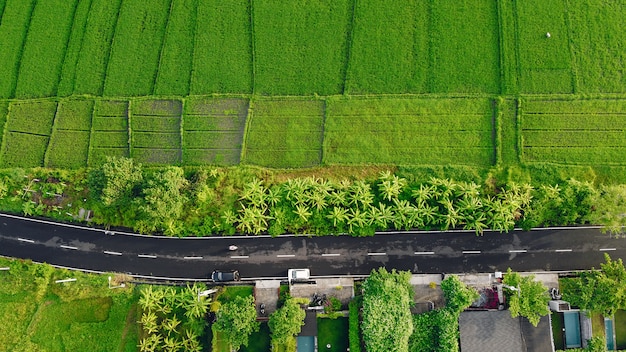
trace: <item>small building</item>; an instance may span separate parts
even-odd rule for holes
[[[509,311],[483,310],[481,311],[470,311],[462,312],[459,319],[460,339],[460,351],[465,352],[499,352],[503,351],[512,352],[555,352],[549,315],[542,317],[537,327],[532,326],[528,320],[522,317],[512,318]]]

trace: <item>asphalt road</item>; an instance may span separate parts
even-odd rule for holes
[[[322,237],[288,236],[276,238],[258,237],[173,238],[140,236],[120,233],[107,234],[104,230],[44,222],[0,213],[0,255],[86,270],[124,272],[134,275],[176,279],[207,279],[214,269],[239,269],[243,279],[286,277],[289,268],[311,268],[311,276],[367,275],[371,270],[382,266],[419,273],[440,273],[491,272],[511,268],[516,271],[563,271],[588,269],[599,266],[606,252],[613,258],[626,258],[626,240],[613,238],[603,234],[596,228],[568,228],[510,232],[505,234],[489,232],[478,238],[473,232],[454,231],[442,233],[411,232],[391,234],[382,234],[366,238],[355,238],[347,236],[326,236]],[[239,248],[231,252],[228,247],[234,244]]]

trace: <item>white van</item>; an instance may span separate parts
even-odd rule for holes
[[[309,280],[310,276],[310,270],[307,268],[303,269],[289,269],[288,272],[288,280],[290,284],[296,282]]]

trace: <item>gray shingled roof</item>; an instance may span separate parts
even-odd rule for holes
[[[461,313],[459,320],[461,352],[500,352],[504,351],[511,352],[554,352],[549,321],[548,317],[543,316],[537,328],[533,327],[525,318],[511,318],[509,311],[469,311]]]

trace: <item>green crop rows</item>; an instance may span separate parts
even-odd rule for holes
[[[480,166],[552,163],[572,165],[625,165],[626,79],[623,68],[626,61],[626,34],[622,29],[626,3],[585,0],[466,1],[448,0],[399,0],[390,5],[382,2],[343,0],[295,0],[287,2],[240,0],[0,0],[0,125],[2,129],[0,166],[41,166],[71,168],[98,164],[108,155],[131,156],[146,164],[221,165],[252,164],[278,168],[339,164],[387,163],[440,165],[457,164]]]
[[[130,119],[131,139],[131,148],[130,152],[131,156],[140,162],[162,164],[178,164],[181,160],[181,139],[180,135],[181,127],[182,101],[178,100],[139,100],[131,102],[132,112]]]
[[[184,163],[193,165],[200,164],[219,164],[232,165],[239,164],[246,119],[248,113],[249,101],[244,99],[200,98],[202,99],[186,99],[185,114],[183,120],[183,139],[184,143],[183,158]]]
[[[626,54],[621,49],[626,39],[626,31],[621,31],[626,5],[619,2],[600,3],[589,0],[533,0],[512,2],[484,0],[470,2],[401,0],[390,6],[386,3],[345,0],[292,1],[284,2],[237,0],[224,2],[204,0],[47,0],[5,0],[0,27],[0,98],[52,97],[85,94],[115,96],[228,94],[303,95],[421,93],[624,93],[626,80],[622,69]]]
[[[292,1],[286,2],[256,1],[253,8],[255,49],[255,89],[258,93],[273,95],[282,94],[301,95],[314,93],[325,95],[341,93],[345,74],[348,26],[351,20],[350,11],[353,1],[343,0],[334,0],[330,1]]]
[[[73,168],[78,168],[86,165],[89,149],[92,114],[94,104],[94,100],[64,100],[59,102],[56,114],[53,128],[44,163],[46,167]]]
[[[263,166],[284,167],[303,167],[320,165],[321,159],[321,150],[323,134],[324,116],[324,102],[312,100],[260,100],[254,102],[245,142],[244,162]]]
[[[21,60],[15,96],[25,98],[55,95],[65,55],[67,41],[70,34],[77,0],[49,0],[47,1],[38,1],[33,11]]]
[[[581,100],[577,101],[530,99],[522,102],[521,129],[523,160],[530,162],[550,162],[570,164],[598,165],[607,164],[626,164],[626,100]]]
[[[128,132],[129,128],[128,123],[128,101],[111,101],[103,100],[101,101],[96,101],[94,108],[89,156],[88,160],[90,165],[95,165],[99,164],[105,160],[107,156],[129,156]]]
[[[374,103],[370,100],[339,100],[328,103],[324,143],[324,162],[329,164],[357,162],[361,163],[428,164],[451,164],[492,165],[494,160],[494,146],[492,138],[492,112],[489,99],[380,99]]]
[[[9,106],[2,145],[1,163],[3,167],[33,167],[43,165],[44,158],[57,107],[56,102],[20,102],[18,103],[11,103]]]

